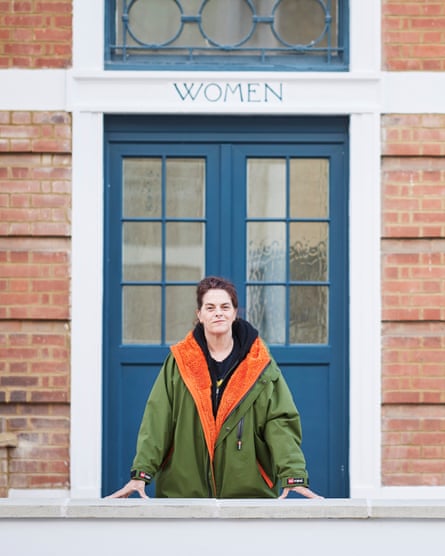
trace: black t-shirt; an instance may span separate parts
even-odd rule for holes
[[[241,351],[239,341],[237,337],[234,337],[233,347],[231,353],[222,361],[217,361],[211,357],[209,352],[207,358],[209,366],[209,369],[213,378],[218,382],[224,381],[232,369],[236,367],[239,361]]]

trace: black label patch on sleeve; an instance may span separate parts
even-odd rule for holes
[[[302,478],[288,478],[287,481],[287,485],[291,486],[300,485],[304,485],[304,479]]]
[[[151,481],[152,477],[151,475],[143,471],[141,471],[133,470],[131,473],[131,479],[139,479],[149,482]]]

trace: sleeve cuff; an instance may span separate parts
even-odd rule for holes
[[[150,483],[152,479],[152,475],[149,474],[144,471],[136,469],[132,469],[130,475],[131,479],[144,481],[146,484],[150,484]]]

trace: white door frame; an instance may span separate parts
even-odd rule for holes
[[[237,114],[348,115],[350,119],[350,252],[350,485],[351,497],[385,497],[422,495],[428,497],[444,496],[445,489],[418,488],[386,489],[381,486],[381,408],[380,389],[381,371],[380,214],[380,122],[383,111],[397,111],[399,95],[403,87],[404,111],[429,111],[443,102],[438,93],[424,93],[431,90],[423,81],[420,89],[417,76],[393,76],[380,71],[380,2],[350,1],[350,71],[346,73],[211,73],[187,73],[187,81],[200,80],[223,83],[228,81],[282,84],[287,97],[280,103],[246,105],[235,100],[224,105],[202,101],[186,106],[175,94],[174,83],[185,78],[181,72],[103,72],[103,42],[104,0],[93,2],[74,0],[74,68],[66,74],[66,109],[73,111],[73,216],[72,239],[72,334],[71,491],[72,497],[93,498],[100,496],[101,481],[102,403],[103,185],[103,114],[110,113],[170,114],[174,113]],[[438,76],[425,76],[434,81]]]

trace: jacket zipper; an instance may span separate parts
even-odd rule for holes
[[[244,417],[242,417],[238,423],[237,428],[237,450],[241,450],[242,446],[242,437],[244,425]],[[249,394],[251,390],[254,386],[260,379],[264,372],[264,368],[257,380],[252,386],[249,390],[238,402],[236,406],[232,411],[228,417],[239,407],[242,402]],[[214,483],[213,464],[211,463],[209,457],[209,464],[212,471],[212,477]],[[273,484],[264,472],[266,484]],[[219,391],[219,387],[217,384],[215,391],[216,395],[216,399],[218,400]],[[216,494],[216,484],[214,482],[215,490]],[[266,368],[270,361],[269,361],[265,367]],[[218,384],[220,385],[223,383],[221,382]],[[208,486],[211,488],[211,485]]]
[[[241,398],[239,400],[237,404],[230,413],[227,417],[226,420],[238,409],[241,404],[247,397],[252,389],[255,385],[261,378],[263,374],[264,370],[263,371],[255,382],[246,394]],[[244,417],[242,417],[240,422],[238,424],[238,434],[243,432],[244,422]],[[241,438],[237,438],[238,442]],[[239,451],[241,448],[241,444],[240,446]],[[237,441],[237,445],[238,447],[238,443]]]
[[[242,437],[244,425],[244,417],[242,417],[238,424],[237,431],[237,450],[240,451],[242,447]]]

